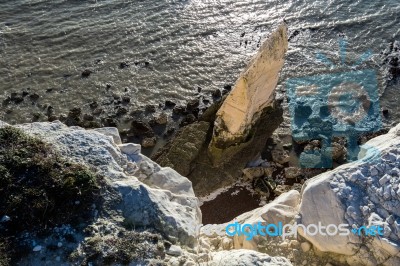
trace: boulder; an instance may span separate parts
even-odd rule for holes
[[[288,48],[287,33],[287,26],[283,23],[277,27],[262,45],[258,52],[239,77],[234,87],[227,97],[218,111],[215,119],[212,140],[209,146],[210,155],[214,164],[217,165],[229,159],[234,151],[237,150],[237,144],[245,142],[251,136],[255,123],[260,119],[260,115],[266,107],[273,105],[275,88],[277,84],[280,71],[284,63],[284,57]]]
[[[311,243],[315,249],[324,252],[338,254],[344,257],[350,265],[400,265],[400,191],[399,185],[400,167],[400,124],[387,133],[371,140],[362,146],[357,161],[343,165],[331,171],[322,174],[306,182],[303,188],[299,222],[306,226],[320,223],[325,226],[332,224],[337,225],[345,223],[352,232],[342,236],[337,234],[332,236],[318,234],[314,236],[309,235],[300,229],[299,233]],[[374,226],[381,226],[384,235],[366,237],[358,234],[358,230],[364,226],[369,227]]]
[[[136,144],[118,144],[120,139],[116,135],[117,129],[108,128],[100,130],[88,130],[78,127],[68,127],[60,122],[56,121],[52,123],[38,123],[16,125],[31,135],[38,136],[55,147],[59,151],[60,155],[93,168],[103,175],[108,186],[118,193],[120,200],[118,204],[102,211],[106,213],[113,213],[113,219],[119,219],[115,217],[119,212],[125,224],[130,225],[134,228],[152,228],[167,236],[168,240],[174,243],[178,243],[190,246],[194,246],[196,242],[196,235],[189,225],[201,223],[201,215],[198,200],[195,196],[190,181],[170,168],[163,168],[140,153],[140,146]],[[109,200],[110,195],[103,195],[105,201]],[[7,125],[1,121],[0,126]],[[107,207],[111,204],[103,204]]]

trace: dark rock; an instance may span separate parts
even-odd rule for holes
[[[131,99],[131,97],[127,96],[123,96],[122,99],[122,103],[126,104],[130,103]]]
[[[215,98],[221,98],[222,96],[222,94],[220,90],[218,89],[216,89],[213,93],[212,91],[212,96]]]
[[[81,108],[77,107],[70,109],[69,114],[68,112],[68,117],[73,118],[78,118],[80,116],[82,112]]]
[[[143,148],[150,148],[155,146],[157,141],[156,137],[152,137],[150,138],[145,138],[143,139],[141,144]]]
[[[144,111],[140,110],[137,109],[130,112],[130,114],[131,116],[136,117],[141,116],[143,112]]]
[[[34,94],[29,95],[30,100],[35,101],[36,101],[41,97],[36,93],[32,93]]]
[[[88,105],[91,107],[89,108],[94,109],[98,107],[98,103],[95,101],[94,101]]]
[[[117,121],[112,117],[105,117],[107,118],[103,118],[102,121],[103,125],[106,127],[117,127],[118,125],[117,126]]]
[[[108,84],[106,84],[106,89],[110,89],[111,88],[111,84],[106,83]]]
[[[46,115],[49,117],[54,115],[54,108],[52,106],[48,106],[47,109]]]
[[[46,88],[46,93],[49,93],[53,91],[55,89],[53,88],[48,88],[47,90]]]
[[[201,93],[202,89],[203,88],[199,87],[197,89],[198,93]]]
[[[178,115],[182,115],[186,113],[186,108],[183,106],[175,106],[173,109],[173,114]]]
[[[5,111],[6,114],[10,114],[14,111],[12,109],[8,109]]]
[[[128,110],[126,108],[122,107],[118,107],[117,112],[116,110],[116,115],[119,116],[120,116],[124,115],[128,113]]]
[[[166,136],[170,136],[171,135],[175,132],[175,128],[173,127],[169,127],[171,128],[168,128],[166,132]]]
[[[12,94],[11,92],[10,101],[11,101],[15,103],[16,104],[18,104],[24,101],[24,98],[22,96],[15,92],[13,92]]]
[[[209,104],[210,102],[210,100],[202,98],[204,99],[202,100],[205,105]]]
[[[176,106],[176,103],[173,102],[169,100],[166,100],[165,102],[165,106],[168,108],[172,108]]]
[[[383,108],[382,113],[386,118],[389,114],[389,110],[387,109],[384,109]]]
[[[93,72],[91,70],[87,69],[86,69],[82,72],[81,76],[85,78],[89,77]]]
[[[197,120],[195,116],[193,114],[189,114],[181,121],[180,126],[182,127],[193,123]]]
[[[94,120],[94,116],[89,114],[86,114],[86,112],[83,116],[83,120],[88,121],[93,121]]]
[[[87,128],[99,128],[103,126],[99,123],[100,122],[95,121],[85,121],[82,123],[82,127]]]
[[[145,61],[144,63],[145,67],[148,67],[150,64],[150,62]]]
[[[65,122],[67,120],[67,116],[65,114],[61,114],[60,116],[59,114],[58,120],[62,122]]]
[[[24,90],[25,91],[21,91],[23,92],[21,93],[23,97],[27,97],[25,96],[29,95],[29,92]]]
[[[148,121],[150,122],[148,122],[151,127],[155,127],[157,124],[156,120],[154,119],[156,118],[153,118]]]
[[[145,122],[141,120],[133,120],[131,124],[130,132],[132,132],[135,136],[140,137],[144,136],[145,137],[153,137],[155,134],[153,130],[148,123]]]
[[[126,68],[130,66],[127,62],[121,62],[119,66],[120,69],[122,69]]]
[[[145,107],[145,111],[149,113],[153,113],[156,112],[156,106],[152,105],[146,105]]]
[[[32,118],[32,122],[35,122],[39,120],[42,115],[42,114],[38,112],[34,112],[36,113],[33,113]]]
[[[195,108],[192,110],[192,114],[197,118],[198,118],[200,111],[200,109],[199,108]]]
[[[58,117],[55,115],[51,115],[49,116],[48,117],[48,121],[51,122],[58,120]]]
[[[224,90],[231,91],[232,89],[232,85],[226,84],[228,85],[224,85]]]
[[[241,33],[240,37],[244,37],[245,36],[245,32]]]
[[[186,109],[190,111],[191,111],[199,106],[199,99],[192,99],[194,100],[190,100],[187,104]]]

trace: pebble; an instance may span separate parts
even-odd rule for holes
[[[302,242],[300,245],[303,252],[307,252],[310,251],[311,247],[311,244],[308,242]]]
[[[38,252],[42,250],[42,246],[40,245],[38,245],[33,248],[33,252]]]

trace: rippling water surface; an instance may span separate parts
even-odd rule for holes
[[[28,100],[16,106],[1,107],[0,118],[12,123],[31,121],[33,112],[41,112],[43,104],[52,104],[57,114],[65,112],[73,106],[87,106],[90,101],[104,99],[112,93],[132,96],[132,108],[142,105],[163,103],[167,99],[182,101],[194,96],[200,86],[206,93],[234,82],[240,72],[257,49],[259,42],[264,39],[274,26],[284,18],[288,22],[291,38],[287,59],[281,78],[282,85],[288,77],[315,74],[327,67],[316,61],[315,54],[320,51],[339,63],[338,37],[342,36],[348,40],[348,61],[353,61],[370,48],[374,55],[364,66],[379,70],[379,54],[393,40],[400,40],[399,33],[400,6],[397,0],[375,1],[366,0],[360,1],[337,0],[325,1],[308,0],[304,1],[285,0],[255,1],[222,0],[218,1],[192,0],[185,1],[145,0],[126,1],[34,0],[0,0],[0,101],[12,92],[19,92],[27,88],[41,95],[40,106],[33,105]],[[392,92],[386,104],[395,106],[398,101],[397,93]],[[81,78],[81,73],[86,68],[94,71],[88,79]],[[120,69],[119,64],[124,61],[130,64],[129,68]],[[106,84],[111,84],[111,90],[106,90]]]

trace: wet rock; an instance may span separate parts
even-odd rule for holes
[[[143,111],[139,109],[134,109],[136,110],[132,110],[130,113],[131,116],[133,117],[137,117],[142,115],[143,113]]]
[[[123,96],[122,99],[122,103],[126,104],[130,103],[131,99],[131,97],[127,96]]]
[[[94,109],[98,107],[98,103],[95,101],[94,101],[88,105],[91,107],[89,108]]]
[[[194,123],[197,119],[196,118],[193,114],[189,114],[181,121],[180,125],[181,127],[184,126]]]
[[[51,115],[49,116],[48,117],[48,121],[51,122],[58,120],[58,117],[55,115]]]
[[[123,107],[118,107],[116,113],[117,116],[121,116],[127,114],[128,112],[127,108]]]
[[[217,98],[217,99],[222,97],[222,93],[221,92],[219,89],[216,89],[216,90],[212,92],[212,96],[215,98]]]
[[[117,127],[118,125],[118,123],[115,118],[111,117],[105,117],[107,118],[103,118],[102,121],[103,125],[106,127]]]
[[[81,108],[77,107],[70,109],[69,114],[68,112],[68,117],[74,118],[78,118],[81,114],[82,112]]]
[[[173,114],[178,115],[182,115],[186,113],[186,108],[183,106],[175,106],[173,109]]]
[[[36,112],[32,114],[32,122],[36,122],[41,118],[42,114],[38,112]]]
[[[48,106],[47,108],[46,115],[49,117],[53,115],[54,113],[54,108],[52,106]]]
[[[81,74],[82,77],[85,78],[89,77],[93,72],[91,70],[87,69],[85,69]]]
[[[166,132],[166,136],[170,136],[171,135],[175,132],[175,128],[173,127],[169,127]]]
[[[145,111],[149,113],[153,113],[156,112],[156,106],[152,105],[146,105],[145,107]]]
[[[199,99],[192,99],[194,100],[190,100],[187,104],[186,109],[190,111],[191,111],[199,106],[200,102],[199,104]]]
[[[142,144],[141,144],[143,148],[150,148],[155,146],[157,141],[156,137],[153,137],[149,138],[145,138],[142,140]]]
[[[15,103],[16,104],[18,104],[24,101],[24,100],[23,96],[15,92],[13,92],[12,94],[11,92],[10,101],[11,101]]]
[[[172,101],[168,100],[166,100],[165,103],[165,107],[170,108],[172,108],[176,106],[176,103]]]
[[[388,109],[384,109],[383,108],[382,113],[384,117],[388,117],[389,113],[389,110]]]
[[[32,93],[34,94],[29,95],[29,99],[32,101],[36,101],[41,97],[36,93]]]
[[[154,137],[155,134],[153,130],[148,123],[145,122],[141,120],[133,120],[131,124],[130,132],[134,134],[135,136],[140,137],[142,136],[147,137]]]
[[[94,120],[94,116],[89,114],[84,114],[83,116],[83,120],[88,121],[93,121]]]
[[[166,113],[163,112],[159,114],[155,119],[156,123],[160,125],[164,125],[167,124],[168,120],[168,117]]]
[[[122,62],[119,64],[119,68],[122,69],[126,68],[130,66],[127,62]]]

